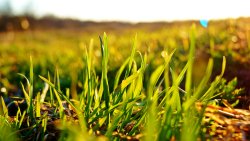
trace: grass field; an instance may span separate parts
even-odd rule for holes
[[[82,23],[71,21],[60,21],[61,26],[57,28],[57,24],[46,27],[48,21],[37,24],[31,24],[29,29],[24,30],[10,29],[0,33],[0,87],[1,91],[0,108],[0,140],[73,140],[190,140],[217,140],[224,139],[240,140],[249,139],[250,127],[249,97],[250,87],[248,82],[250,78],[249,56],[250,48],[250,20],[245,18],[210,22],[207,28],[202,27],[197,21],[192,21],[169,23],[145,23],[135,24],[111,22],[107,23]]]

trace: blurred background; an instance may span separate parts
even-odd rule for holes
[[[144,0],[146,1],[136,0],[137,1],[129,0],[126,1],[122,0],[108,0],[104,1],[92,0],[73,0],[69,1],[65,0],[56,0],[52,1],[46,0],[0,0],[0,11],[1,15],[29,15],[39,17],[51,15],[63,18],[71,18],[84,20],[105,21],[120,21],[135,22],[139,22],[166,21],[182,20],[219,19],[245,17],[249,16],[250,11],[248,7],[249,3],[248,1],[242,0],[219,1],[213,0],[208,1],[206,0],[190,0],[186,1],[182,0],[169,1],[159,0]]]
[[[213,58],[215,62],[213,78],[220,72],[222,56],[226,56],[227,60],[227,65],[226,72],[224,77],[229,81],[237,76],[238,82],[237,87],[244,88],[244,92],[240,98],[242,101],[240,106],[245,107],[249,105],[250,85],[250,13],[249,2],[245,0],[218,1],[214,0],[190,0],[186,1],[182,0],[169,1],[159,0],[139,0],[135,1],[129,0],[124,1],[120,0],[107,0],[103,1],[91,0],[73,0],[69,1],[63,0],[0,0],[0,92],[9,95],[14,95],[21,93],[20,86],[20,82],[25,81],[16,73],[21,73],[29,76],[30,55],[33,59],[35,75],[35,91],[41,91],[44,85],[42,81],[38,78],[38,75],[47,76],[49,72],[52,76],[57,68],[60,74],[62,89],[70,88],[76,91],[82,87],[81,80],[82,70],[85,66],[82,60],[85,56],[84,52],[89,46],[93,46],[93,62],[97,71],[97,76],[101,71],[101,59],[100,45],[98,36],[105,32],[108,34],[110,55],[109,66],[109,79],[113,79],[116,71],[119,69],[120,65],[130,54],[133,38],[137,33],[138,39],[138,50],[144,54],[148,53],[149,61],[148,73],[151,73],[157,66],[163,62],[162,54],[176,50],[171,66],[176,68],[177,71],[182,69],[188,58],[190,27],[195,24],[196,51],[194,71],[193,75],[195,83],[198,83],[203,76],[206,68],[208,59]]]

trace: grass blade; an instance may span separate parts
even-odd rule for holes
[[[188,61],[190,65],[190,67],[188,67],[187,73],[186,75],[185,90],[187,93],[187,97],[188,99],[191,95],[190,91],[192,86],[192,77],[193,65],[195,53],[195,25],[193,24],[191,29],[190,36],[190,47]]]
[[[8,109],[6,105],[2,96],[0,96],[1,101],[0,102],[0,115],[5,116],[3,117],[8,117]]]

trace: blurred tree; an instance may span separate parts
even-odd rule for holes
[[[19,1],[17,0],[0,0],[0,16],[14,16],[12,15],[19,16],[34,16],[34,2],[31,0],[26,0],[17,2]]]
[[[9,16],[13,15],[13,10],[11,4],[12,3],[8,0],[0,0],[0,16],[4,15]]]
[[[32,0],[27,0],[26,4],[23,6],[22,11],[20,14],[26,16],[34,17],[35,9],[34,5],[34,1]]]

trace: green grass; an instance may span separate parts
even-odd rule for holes
[[[205,133],[201,130],[203,126],[204,108],[208,103],[213,102],[213,98],[223,90],[218,86],[221,84],[226,65],[226,60],[224,56],[221,66],[221,73],[212,81],[211,76],[214,62],[212,58],[209,59],[204,77],[201,80],[198,85],[194,85],[192,77],[194,65],[194,56],[196,48],[195,39],[195,25],[190,30],[190,46],[187,60],[181,69],[175,66],[175,55],[179,49],[161,50],[165,53],[162,58],[158,56],[162,61],[153,70],[149,71],[149,66],[152,62],[151,54],[143,53],[138,52],[138,43],[137,34],[134,38],[130,55],[124,62],[120,64],[119,68],[114,76],[114,79],[109,77],[109,61],[116,56],[110,54],[109,39],[105,32],[100,39],[101,61],[101,75],[99,75],[95,66],[94,46],[92,39],[88,47],[83,48],[83,54],[79,68],[76,67],[69,73],[82,88],[76,90],[76,84],[72,81],[71,89],[62,90],[60,73],[57,68],[52,76],[50,72],[46,75],[34,74],[35,62],[30,57],[29,78],[22,74],[19,74],[26,80],[26,84],[21,83],[21,85],[28,107],[24,112],[18,111],[15,117],[14,122],[10,123],[8,119],[7,109],[1,97],[0,116],[2,121],[0,130],[5,130],[7,127],[8,133],[1,134],[3,139],[9,137],[10,133],[23,140],[32,138],[38,140],[43,140],[50,136],[50,133],[60,130],[60,136],[57,140],[66,140],[70,141],[79,140],[117,140],[125,139],[156,140],[190,140],[205,139]],[[36,81],[43,81],[45,84],[41,92],[35,92],[34,88]],[[204,104],[203,110],[198,111],[196,107],[197,102]],[[56,125],[50,130],[51,124]],[[33,79],[38,75],[40,79]],[[40,108],[45,106],[47,110]],[[9,128],[13,128],[12,133]]]
[[[23,32],[4,33],[0,35],[0,61],[1,87],[5,87],[9,93],[16,90],[23,78],[16,74],[21,73],[28,77],[29,75],[29,68],[30,56],[33,56],[34,69],[34,73],[39,75],[46,76],[49,70],[51,76],[55,76],[55,67],[60,74],[60,78],[62,91],[66,91],[66,88],[74,89],[74,87],[78,87],[78,80],[82,69],[86,65],[82,62],[83,57],[84,48],[88,48],[89,41],[93,38],[92,47],[92,62],[98,76],[101,75],[101,67],[102,59],[98,36],[105,31],[109,34],[109,55],[113,57],[108,61],[109,69],[108,73],[112,73],[111,77],[114,79],[115,73],[130,54],[131,39],[131,35],[138,34],[137,39],[138,50],[143,54],[148,54],[149,68],[146,73],[151,73],[159,65],[164,63],[164,59],[159,57],[163,51],[171,52],[176,49],[176,51],[171,64],[179,68],[183,68],[188,58],[189,47],[192,42],[189,38],[190,37],[189,28],[192,24],[197,22],[189,22],[180,23],[162,24],[159,25],[155,24],[136,25],[125,29],[121,27],[117,29],[107,28],[98,28],[90,26],[78,31],[66,29],[62,30],[51,29],[49,30],[30,30]],[[204,28],[198,24],[196,24],[195,42],[196,48],[194,63],[199,62],[204,65],[200,68],[194,67],[193,73],[198,75],[198,77],[203,77],[200,73],[200,69],[205,70],[207,60],[206,56],[210,55],[216,60],[214,63],[214,72],[219,72],[220,61],[222,61],[222,56],[227,56],[228,67],[235,64],[243,64],[248,62],[249,58],[249,38],[248,21],[243,19],[229,19],[222,21],[210,21],[208,28]],[[38,79],[40,78],[34,75],[34,93],[43,88],[43,83]],[[136,63],[140,64],[140,56],[135,56]],[[199,83],[199,78],[191,78],[195,80],[193,85],[196,85],[196,79]],[[232,42],[235,37],[238,42]],[[109,83],[112,90],[114,85]],[[202,57],[196,55],[200,53]],[[181,71],[177,69],[176,71]]]

